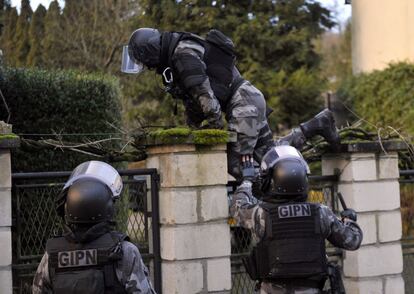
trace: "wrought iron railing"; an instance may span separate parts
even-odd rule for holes
[[[405,289],[406,293],[414,293],[414,170],[400,170],[400,180],[401,210],[403,225],[403,236],[402,240],[403,256],[403,274],[405,285]]]

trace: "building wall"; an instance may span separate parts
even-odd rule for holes
[[[390,62],[405,61],[414,61],[414,0],[352,0],[352,47],[353,69],[354,73],[369,72],[373,70],[385,68]]]

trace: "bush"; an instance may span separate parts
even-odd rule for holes
[[[88,74],[72,71],[50,71],[35,69],[0,68],[0,86],[11,112],[11,122],[15,134],[85,134],[72,136],[62,136],[62,140],[74,142],[107,138],[109,135],[84,135],[86,134],[113,133],[117,131],[107,123],[109,122],[119,127],[121,120],[121,113],[119,99],[119,88],[117,80],[107,76],[94,74]],[[90,156],[72,152],[62,152],[58,149],[52,150],[29,150],[23,146],[14,154],[12,163],[14,171],[36,171],[71,170],[82,161],[91,160]],[[7,116],[4,106],[0,102],[0,120],[6,120]],[[56,138],[56,136],[29,136],[23,135],[23,138],[38,139]]]
[[[341,100],[350,102],[355,110],[360,116],[378,127],[385,128],[389,126],[401,130],[405,133],[414,134],[414,64],[404,63],[396,63],[381,71],[375,71],[371,73],[358,75],[343,83],[338,92],[338,96]]]
[[[284,129],[289,129],[311,118],[323,108],[323,100],[321,96],[322,91],[326,88],[326,81],[322,79],[318,71],[313,71],[301,68],[291,73],[280,71],[264,70],[258,67],[252,68],[243,76],[253,83],[263,93],[266,98],[268,106],[275,111],[269,117],[269,123],[273,131],[281,131]]]

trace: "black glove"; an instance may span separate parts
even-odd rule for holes
[[[204,125],[200,128],[205,129],[223,129],[224,127],[223,120],[222,122],[221,116],[217,118],[215,117],[213,117],[207,118],[207,124]]]
[[[255,173],[253,156],[251,155],[242,155],[241,160],[242,173],[242,177],[244,181],[248,181],[253,182],[255,178]]]
[[[351,209],[345,209],[345,210],[341,212],[341,215],[340,213],[342,219],[346,219],[345,218],[349,219],[353,221],[357,221],[357,215],[355,210]]]

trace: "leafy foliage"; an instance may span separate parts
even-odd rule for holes
[[[331,81],[330,86],[331,90],[336,91],[342,82],[352,76],[352,60],[351,51],[352,53],[351,45],[351,22],[349,21],[346,25],[343,31],[338,34],[328,33],[324,36],[324,44],[321,44],[320,53],[323,57],[324,56],[322,64],[323,75],[327,77]]]
[[[73,71],[50,71],[34,69],[25,69],[5,68],[0,73],[0,86],[9,106],[11,113],[11,122],[15,133],[19,134],[23,133],[27,134],[74,133],[80,134],[91,133],[112,133],[116,131],[107,122],[119,127],[121,121],[119,97],[120,93],[118,82],[109,76],[86,74]],[[69,170],[90,157],[84,155],[44,150],[39,150],[37,154],[29,153],[24,150],[18,151],[13,161],[13,171]],[[74,141],[82,142],[91,137],[84,135],[70,138]],[[4,120],[6,113],[0,103],[0,120]]]
[[[404,63],[391,64],[385,69],[381,71],[377,70],[371,73],[358,75],[344,82],[338,93],[340,99],[351,102],[357,113],[362,114],[363,118],[371,123],[371,129],[392,127],[405,133],[414,134],[414,64]]]
[[[159,1],[147,0],[142,2],[142,7],[145,13],[136,26],[156,27],[161,30],[174,31],[188,31],[204,35],[211,28],[217,28],[232,38],[236,46],[238,58],[238,66],[244,77],[248,79],[263,92],[268,102],[275,110],[275,114],[269,118],[274,129],[278,123],[288,127],[295,125],[313,115],[320,107],[320,94],[325,84],[319,73],[320,58],[314,49],[313,40],[319,36],[326,28],[330,28],[333,24],[330,17],[329,11],[312,1],[302,0],[278,1],[191,1],[187,0],[179,1]],[[156,82],[151,76],[139,78],[140,84],[136,86],[136,92],[144,93],[141,102],[154,96],[146,91],[149,84],[153,90]],[[159,92],[160,101],[164,101],[164,94]]]
[[[164,0],[160,1],[150,0],[66,0],[62,9],[56,0],[52,1],[44,16],[41,8],[32,15],[28,0],[23,0],[20,15],[8,5],[4,6],[4,29],[1,35],[0,47],[4,52],[6,64],[10,66],[33,66],[52,69],[60,68],[103,72],[117,75],[120,79],[121,85],[124,123],[129,127],[152,125],[175,126],[185,124],[183,106],[179,103],[179,115],[174,117],[173,112],[176,103],[163,89],[161,79],[150,71],[138,77],[121,74],[119,70],[121,49],[134,29],[141,27],[154,27],[161,30],[178,31],[188,31],[203,35],[213,28],[217,28],[232,38],[236,45],[239,68],[245,78],[249,80],[263,92],[269,104],[274,108],[275,112],[270,118],[272,128],[276,129],[278,125],[293,126],[313,115],[320,107],[320,100],[319,96],[325,85],[324,79],[320,77],[320,58],[314,47],[314,40],[326,29],[333,25],[329,12],[318,3],[310,0],[260,1],[237,0],[226,1],[222,0],[214,1],[188,0],[176,1]]]
[[[17,48],[13,48],[16,52],[16,66],[24,66],[26,63],[27,56],[30,50],[29,30],[30,22],[33,12],[30,6],[29,0],[22,0],[21,5],[21,10],[17,20],[16,31],[14,37],[14,41]]]
[[[30,23],[29,33],[29,37],[31,41],[30,51],[27,57],[27,64],[31,66],[42,66],[44,62],[43,61],[43,54],[42,49],[41,42],[44,36],[44,19],[46,14],[46,10],[43,5],[39,5],[34,14]]]

